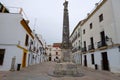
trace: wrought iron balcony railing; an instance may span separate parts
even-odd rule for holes
[[[100,41],[97,43],[97,47],[99,48],[102,47],[107,46],[106,42]]]
[[[82,47],[82,52],[86,52],[87,50],[85,46],[83,49]]]
[[[93,50],[94,49],[94,45],[88,45],[88,50]]]

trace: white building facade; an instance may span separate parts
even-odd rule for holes
[[[81,33],[80,29],[81,30],[80,26],[79,26],[81,22],[79,22],[76,27],[75,27],[73,32],[72,33],[70,37],[70,41],[72,42],[72,48],[73,46],[72,51],[73,55],[72,53],[73,62],[78,63],[76,64],[81,64],[81,54],[82,56],[81,51],[81,36],[80,38],[81,34]]]
[[[102,0],[98,3],[96,3],[96,6],[94,10],[90,13],[89,12],[87,18],[81,21],[80,22],[74,30],[70,38],[72,42],[75,33],[80,27],[80,37],[78,37],[79,39],[75,39],[76,40],[72,43],[73,45],[76,43],[74,42],[79,42],[79,40],[80,39],[80,54],[81,54],[79,58],[81,63],[79,64],[85,65],[83,66],[94,68],[94,69],[105,70],[117,73],[120,73],[120,38],[119,33],[120,35],[119,29],[120,31],[120,9],[119,11],[120,4],[119,6],[120,0]],[[75,48],[74,46],[72,47]],[[75,60],[77,59],[76,57]]]
[[[22,68],[26,67],[30,65],[36,64],[41,62],[44,61],[42,56],[43,56],[45,51],[44,51],[45,49],[42,50],[41,48],[45,48],[43,46],[44,43],[40,42],[40,39],[36,36],[38,35],[33,34],[33,33],[29,27],[27,22],[24,20],[22,15],[18,13],[8,13],[10,12],[4,13],[4,10],[1,10],[0,15],[0,71],[17,70],[19,69],[17,68]]]
[[[46,52],[48,57],[48,61],[55,61],[56,62],[61,60],[62,54],[61,48],[58,46],[48,45],[47,47],[47,51]]]
[[[29,65],[32,65],[41,63],[45,61],[46,61],[46,56],[45,45],[44,47],[45,43],[43,41],[42,43],[42,38],[39,37],[39,34],[35,34],[34,32],[33,36],[34,34],[34,40],[32,41],[33,40],[30,41],[29,50],[28,58],[29,60],[28,61]]]

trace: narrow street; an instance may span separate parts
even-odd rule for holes
[[[11,71],[5,72],[0,72],[0,80],[120,80],[120,74],[114,74],[110,72],[102,71],[101,71],[90,69],[83,67],[80,66],[79,69],[81,72],[82,73],[85,75],[81,77],[72,77],[68,76],[62,77],[53,77],[48,75],[48,72],[54,68],[55,64],[54,62],[44,62],[46,63],[42,63],[37,65],[32,66],[22,69],[19,71],[9,72]]]

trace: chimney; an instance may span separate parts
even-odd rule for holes
[[[19,13],[22,14],[23,9],[21,7]]]
[[[27,24],[29,24],[29,20],[25,20]]]
[[[87,16],[91,15],[89,14],[91,13],[87,13]]]
[[[97,7],[99,3],[95,3],[96,8]]]

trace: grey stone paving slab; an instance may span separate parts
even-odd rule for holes
[[[24,80],[52,80],[50,78],[43,76],[39,77],[30,77]]]
[[[86,67],[80,66],[79,67],[80,73],[82,73],[85,75],[81,77],[66,76],[62,77],[53,77],[48,75],[48,71],[54,70],[53,69],[55,65],[55,63],[53,62],[46,62],[44,63],[28,67],[25,68],[20,71],[16,71],[12,72],[8,71],[7,72],[3,71],[2,73],[0,70],[0,80],[120,80],[120,74],[115,74],[107,71],[103,71],[91,69]]]

